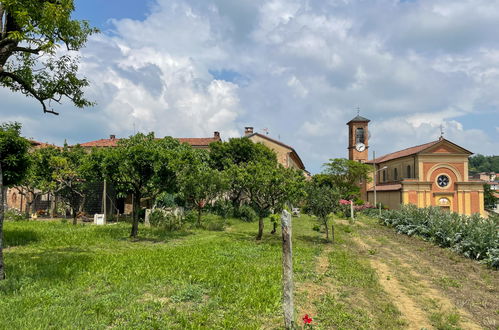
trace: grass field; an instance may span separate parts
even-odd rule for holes
[[[235,221],[225,232],[194,230],[177,233],[166,233],[160,230],[140,227],[140,239],[132,241],[128,238],[130,224],[117,224],[100,227],[92,225],[72,225],[59,222],[9,222],[5,224],[7,280],[0,283],[0,329],[92,328],[189,329],[207,328],[254,329],[271,329],[281,327],[281,248],[279,235],[265,234],[261,243],[254,240],[258,224]],[[395,270],[406,266],[385,255],[382,248],[392,242],[391,231],[368,220],[351,225],[344,221],[337,223],[335,244],[324,244],[321,234],[312,230],[313,220],[304,216],[293,220],[293,233],[297,320],[306,313],[312,316],[316,329],[379,329],[420,328],[418,322],[430,328],[455,329],[478,323],[459,306],[455,309],[418,293],[410,274],[397,274]],[[408,314],[387,282],[387,276],[397,277],[402,291],[424,314],[418,319]],[[462,279],[442,275],[441,280],[427,284],[446,293],[466,287]],[[488,289],[497,284],[497,273],[473,263],[484,277],[482,281]],[[382,256],[390,260],[383,269],[392,275],[381,274],[376,260]],[[492,310],[487,324],[494,326],[496,311]],[[471,265],[471,261],[457,257],[459,264]],[[371,230],[369,239],[362,239]],[[267,233],[271,224],[266,223]],[[378,241],[387,241],[378,246]],[[489,296],[480,295],[482,300]]]

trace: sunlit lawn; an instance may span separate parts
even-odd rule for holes
[[[254,241],[258,223],[244,223],[232,219],[232,225],[224,232],[194,230],[178,233],[167,233],[161,230],[140,227],[140,240],[132,241],[128,238],[130,225],[123,223],[100,227],[88,224],[75,227],[68,223],[54,222],[7,222],[5,226],[7,279],[0,284],[0,328],[10,329],[25,328],[178,328],[221,328],[246,329],[279,327],[281,323],[281,255],[280,234],[270,235],[270,224],[266,222],[266,234],[262,242]],[[305,281],[314,273],[314,256],[318,255],[323,247],[319,233],[312,231],[312,219],[294,217],[294,249],[296,281]]]

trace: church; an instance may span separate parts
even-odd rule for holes
[[[358,115],[347,123],[349,131],[348,149],[349,159],[365,163],[373,166],[373,177],[371,182],[364,182],[361,186],[362,199],[372,204],[381,203],[391,209],[396,209],[405,204],[411,204],[421,207],[436,206],[448,211],[469,215],[477,213],[486,217],[484,205],[483,182],[470,180],[468,173],[468,158],[473,153],[442,137],[437,140],[433,141],[394,152],[369,160],[369,134],[368,127],[370,120]]]

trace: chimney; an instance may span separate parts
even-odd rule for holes
[[[220,132],[216,131],[214,133],[214,138],[219,139],[220,139]]]
[[[245,131],[244,134],[245,136],[249,136],[249,135],[253,134],[253,127],[245,127]]]
[[[113,140],[115,140],[116,137],[113,133],[111,136],[110,134],[110,139]]]

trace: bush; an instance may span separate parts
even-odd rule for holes
[[[243,205],[238,208],[236,213],[235,216],[240,219],[246,222],[253,222],[259,219],[255,211],[250,206],[246,205]]]
[[[184,218],[184,222],[189,224],[192,225],[196,224],[197,222],[198,216],[196,211],[194,210],[190,210],[186,212]]]
[[[163,192],[156,197],[155,203],[155,207],[158,208],[172,208],[178,206],[176,205],[175,196],[172,194],[168,194],[170,193]]]
[[[214,204],[214,205],[210,207],[211,212],[220,216],[226,219],[234,216],[234,208],[231,201],[229,200],[217,200]]]
[[[499,268],[499,233],[497,229],[499,225],[499,220],[496,216],[488,219],[483,218],[478,215],[468,216],[445,212],[436,207],[424,208],[418,208],[412,205],[408,205],[399,210],[385,211],[380,218],[381,223],[388,226],[393,227],[400,233],[419,236],[426,240],[431,241],[442,247],[447,247],[469,258],[477,260],[481,260],[485,263],[495,268]]]
[[[21,221],[28,220],[28,218],[25,213],[23,213],[19,211],[16,209],[9,209],[4,211],[4,219],[10,221]]]
[[[181,230],[182,226],[182,221],[180,217],[177,217],[169,212],[169,211],[164,209],[156,208],[151,213],[149,217],[149,221],[151,226],[158,227],[162,227],[169,231]]]
[[[222,217],[215,214],[208,213],[202,217],[201,225],[204,229],[212,231],[224,231],[226,227],[227,223],[226,221],[227,220]]]

